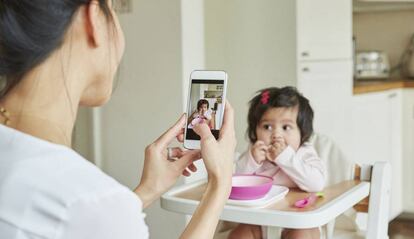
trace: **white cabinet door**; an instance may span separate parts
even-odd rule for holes
[[[401,136],[401,91],[386,91],[388,92],[370,93],[354,96],[352,104],[353,104],[351,123],[350,128],[352,132],[352,136],[351,141],[353,146],[351,152],[352,160],[358,163],[372,164],[377,161],[385,161],[390,162],[392,169],[391,196],[390,215],[390,219],[394,218],[402,212],[402,160],[401,151],[402,147]]]
[[[347,131],[349,126],[348,117],[349,105],[352,95],[352,61],[348,60],[342,61],[301,62],[298,66],[298,89],[309,99],[315,114],[314,119],[314,126],[315,132],[324,134],[335,140],[345,152],[349,149],[349,134]]]
[[[403,114],[402,118],[403,126],[403,141],[404,145],[403,150],[403,165],[404,169],[403,174],[403,184],[404,188],[403,192],[404,198],[404,211],[414,213],[414,188],[413,184],[414,180],[414,120],[414,89],[406,89],[403,93]]]
[[[404,194],[403,185],[403,147],[402,114],[402,90],[393,90],[388,93],[388,97],[390,106],[390,119],[391,123],[390,127],[391,135],[391,158],[389,159],[392,167],[392,182],[391,195],[390,219],[397,217],[403,210],[403,192]]]
[[[354,96],[351,123],[350,128],[352,132],[353,149],[352,156],[353,160],[360,163],[367,163],[371,164],[377,161],[388,161],[391,157],[391,119],[390,110],[391,106],[387,93],[370,93],[366,94]]]
[[[352,59],[352,0],[297,0],[297,41],[298,47],[297,56],[300,61],[315,60],[338,59]]]

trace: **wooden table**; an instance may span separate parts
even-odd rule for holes
[[[223,220],[235,222],[268,226],[268,235],[273,235],[273,238],[279,238],[279,234],[274,232],[280,230],[280,228],[312,228],[322,226],[327,224],[369,195],[370,189],[370,182],[354,180],[349,180],[327,187],[324,191],[324,197],[319,199],[311,206],[302,209],[296,208],[293,206],[296,201],[309,195],[310,194],[299,190],[291,189],[285,198],[264,208],[253,208],[229,205],[225,205],[224,209],[220,217]],[[161,201],[161,207],[167,210],[179,213],[190,215],[194,212],[205,190],[206,185],[206,181],[199,181],[174,188],[162,196]]]

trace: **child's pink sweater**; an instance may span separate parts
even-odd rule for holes
[[[236,164],[236,173],[245,174],[256,174],[269,176],[274,179],[274,184],[286,186],[290,188],[298,187],[304,191],[313,192],[317,192],[324,189],[326,178],[326,173],[325,166],[312,145],[308,143],[304,143],[296,152],[289,146],[276,158],[276,165],[266,159],[260,166],[253,158],[250,148],[244,153],[240,157]]]

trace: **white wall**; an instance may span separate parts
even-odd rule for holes
[[[182,62],[183,82],[183,90],[184,94],[182,95],[183,103],[182,103],[184,112],[186,110],[190,75],[193,70],[201,70],[205,68],[205,55],[204,16],[204,0],[181,0],[181,31]]]
[[[246,147],[245,132],[247,128],[247,120],[248,102],[256,91],[265,87],[274,86],[296,85],[296,38],[295,1],[289,0],[262,0],[258,1],[244,0],[207,0],[205,4],[206,65],[208,69],[221,69],[227,71],[229,76],[228,91],[228,97],[236,112],[236,129],[238,141],[238,151],[243,151]]]
[[[76,123],[73,134],[72,143],[73,147],[75,148],[77,152],[90,161],[94,161],[93,154],[93,135],[91,130],[92,126],[92,109],[80,107],[78,112],[77,117]]]
[[[402,124],[403,134],[403,151],[402,149],[403,157],[403,176],[404,174],[402,189],[403,187],[403,195],[404,210],[410,213],[414,213],[414,188],[412,184],[414,180],[413,172],[414,168],[414,147],[412,147],[414,140],[414,89],[404,89],[403,92],[402,104],[403,104]]]
[[[120,78],[111,101],[102,110],[102,129],[103,169],[110,175],[129,187],[134,188],[138,184],[143,166],[144,154],[144,148],[170,126],[182,114],[182,90],[181,35],[180,0],[171,0],[167,1],[155,0],[148,1],[140,0],[133,0],[133,13],[119,15],[126,37],[126,50],[120,72]],[[146,221],[149,226],[151,238],[178,238],[185,225],[185,217],[161,209],[158,201],[145,211],[147,215]]]
[[[182,97],[183,101],[182,104],[184,112],[187,107],[187,101],[189,90],[189,81],[190,75],[193,70],[198,70],[205,69],[205,42],[204,29],[205,25],[204,18],[204,0],[181,0],[181,17],[182,21],[181,24],[182,30],[181,34],[182,40],[181,39],[182,55],[182,64],[183,84],[182,82],[183,92]],[[197,161],[195,164],[198,169],[198,173],[194,174],[190,177],[183,180],[187,183],[192,182],[200,179],[206,177],[206,171],[202,161]]]

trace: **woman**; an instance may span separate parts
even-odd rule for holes
[[[108,176],[70,149],[71,136],[78,106],[100,106],[109,100],[114,76],[124,50],[123,34],[109,0],[0,0],[0,78],[0,148],[0,238],[148,238],[148,230],[145,224],[142,209],[149,205],[172,186],[181,174],[189,175],[188,169],[196,171],[192,162],[202,157],[208,172],[208,187],[192,219],[182,234],[181,238],[212,238],[220,213],[229,194],[231,185],[232,161],[235,145],[233,111],[229,103],[226,109],[222,133],[217,142],[206,124],[199,124],[193,129],[201,136],[201,151],[183,151],[174,147],[170,156],[180,158],[174,162],[167,159],[167,147],[174,138],[182,139],[182,130],[186,122],[184,116],[145,150],[145,162],[141,180],[136,189],[132,192]]]

